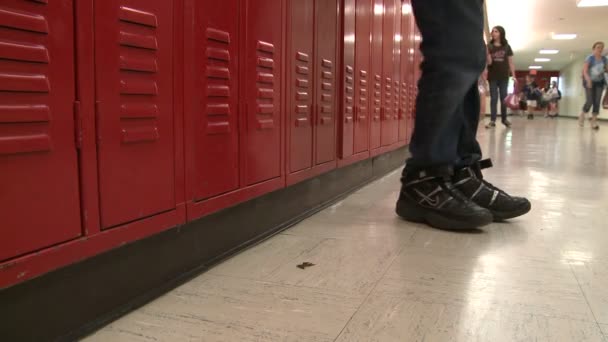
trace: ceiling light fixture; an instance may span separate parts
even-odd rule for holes
[[[577,34],[554,34],[556,33],[552,34],[552,39],[557,40],[570,40],[575,39],[577,38]]]
[[[541,54],[558,54],[559,52],[559,50],[551,49],[543,49],[538,52]]]
[[[542,69],[544,67],[540,66],[529,66],[529,69],[534,70]]]
[[[537,62],[548,62],[552,60],[548,58],[547,58],[535,58],[534,61]]]
[[[591,7],[608,6],[608,0],[578,0],[577,2],[577,6],[580,7]]]

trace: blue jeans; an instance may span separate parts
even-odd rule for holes
[[[495,123],[497,116],[497,110],[498,100],[500,100],[501,108],[501,118],[503,122],[507,120],[507,107],[505,101],[507,95],[508,85],[508,79],[504,80],[493,80],[489,82],[490,89],[491,105],[491,121]]]
[[[586,93],[586,101],[582,109],[584,113],[589,113],[589,112],[593,106],[592,115],[598,115],[600,110],[601,97],[604,89],[604,82],[593,82],[591,88],[587,88],[586,83],[584,86]]]
[[[485,45],[483,39],[483,0],[412,0],[412,7],[423,38],[421,49],[424,59],[421,66],[422,74],[418,85],[419,91],[416,103],[416,111],[415,126],[410,147],[411,156],[406,163],[405,172],[425,171],[429,174],[440,176],[450,173],[450,169],[469,165],[481,159],[481,150],[476,138],[477,129],[479,122],[480,100],[477,85],[478,79],[486,65]]]

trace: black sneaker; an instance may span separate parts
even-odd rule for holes
[[[425,223],[436,228],[448,230],[473,230],[493,222],[493,217],[489,210],[482,208],[469,200],[457,190],[453,186],[449,180],[450,176],[444,177],[427,176],[423,171],[414,177],[406,174],[402,179],[402,187],[396,207],[396,213],[403,219],[419,223]]]
[[[495,128],[496,125],[494,121],[490,121],[485,127],[486,129]]]
[[[490,159],[479,162],[473,166],[457,170],[453,178],[454,186],[468,198],[480,206],[489,210],[492,214],[495,221],[501,221],[521,216],[527,213],[531,210],[531,204],[526,198],[518,197],[513,197],[484,180],[482,175],[481,170],[493,166]]]
[[[506,119],[502,121],[502,124],[507,128],[511,128],[512,124]]]
[[[533,120],[534,119],[534,115],[532,114],[528,114],[527,118],[529,119],[527,120]]]

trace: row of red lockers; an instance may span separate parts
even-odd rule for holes
[[[410,136],[420,54],[416,48],[418,36],[408,0],[389,0],[84,0],[80,1],[4,0],[0,5],[0,264],[30,262],[35,265],[17,275],[24,278],[194,219],[217,210],[343,166],[405,145]],[[0,287],[15,280],[5,274],[11,267],[0,267]]]

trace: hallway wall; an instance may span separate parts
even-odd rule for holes
[[[560,104],[560,115],[576,117],[578,116],[585,101],[584,90],[582,84],[581,77],[584,60],[582,57],[578,57],[577,59],[563,69],[561,71],[560,89],[562,93],[562,100]],[[602,109],[600,111],[600,117],[604,119],[608,119],[608,110]]]

